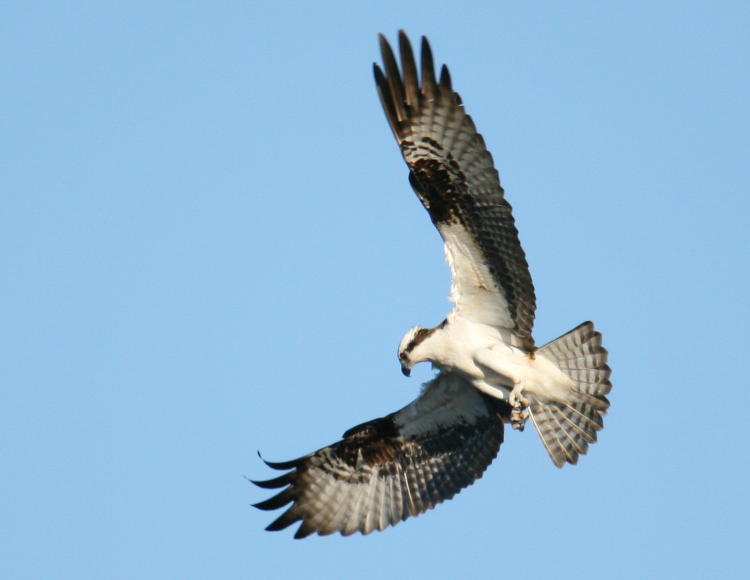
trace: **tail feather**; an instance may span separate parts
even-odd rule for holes
[[[540,348],[538,352],[556,364],[574,383],[567,401],[554,401],[529,398],[529,414],[543,443],[555,465],[562,467],[565,462],[576,464],[579,456],[587,452],[589,444],[596,441],[598,432],[603,426],[603,416],[610,405],[605,395],[611,391],[610,375],[611,371],[607,364],[607,351],[602,345],[601,334],[595,330],[592,322],[585,322],[568,333]]]
[[[552,405],[531,404],[530,408],[531,416],[544,445],[553,461],[558,467],[562,466],[566,461],[575,464],[579,454],[585,453],[587,446],[586,441],[572,432],[556,406]]]

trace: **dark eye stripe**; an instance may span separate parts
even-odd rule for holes
[[[437,329],[434,328],[430,329],[424,328],[420,328],[416,333],[413,339],[410,341],[405,350],[406,353],[410,352],[419,344],[423,341],[431,334]]]

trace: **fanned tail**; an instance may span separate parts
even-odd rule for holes
[[[585,322],[573,330],[541,347],[537,352],[555,363],[575,384],[567,402],[529,399],[529,414],[544,445],[556,466],[561,467],[567,462],[573,464],[577,463],[579,456],[587,453],[588,445],[597,441],[597,431],[603,428],[603,416],[610,405],[606,396],[611,389],[610,377],[611,371],[607,363],[607,351],[602,345],[602,337],[591,322]]]

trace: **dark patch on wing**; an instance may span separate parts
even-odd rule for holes
[[[404,443],[400,438],[391,414],[385,417],[366,422],[348,430],[344,433],[342,441],[338,444],[337,453],[338,457],[348,465],[354,468],[360,460],[369,465],[378,465],[394,460]]]
[[[409,176],[410,183],[425,207],[428,211],[434,225],[456,223],[459,213],[459,208],[455,197],[458,193],[458,187],[463,186],[465,189],[465,182],[456,182],[446,166],[432,159],[420,159],[412,167]]]
[[[389,43],[381,35],[381,49],[385,71],[374,65],[375,81],[386,116],[410,169],[410,183],[438,228],[443,224],[460,223],[465,227],[486,258],[486,263],[498,287],[505,295],[517,335],[525,339],[527,347],[534,348],[531,334],[535,310],[534,288],[509,205],[506,200],[491,155],[486,149],[483,138],[477,133],[472,120],[464,111],[459,95],[453,91],[447,67],[442,67],[439,82],[436,77],[430,45],[423,36],[421,50],[421,80],[418,75],[411,45],[402,30],[399,37],[401,73]]]

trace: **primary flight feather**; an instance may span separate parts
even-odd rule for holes
[[[611,388],[607,352],[591,322],[586,322],[555,340],[537,349],[532,336],[535,307],[534,289],[513,218],[491,156],[453,88],[446,65],[437,77],[429,42],[422,38],[419,68],[406,34],[399,32],[400,67],[386,38],[379,36],[384,69],[374,65],[376,87],[389,124],[409,169],[409,181],[441,235],[452,276],[451,299],[455,306],[442,323],[433,328],[414,327],[407,332],[397,350],[403,373],[408,375],[414,363],[429,361],[439,372],[414,402],[394,413],[347,430],[339,442],[293,461],[267,464],[286,473],[274,479],[255,482],[259,487],[282,491],[255,506],[266,511],[289,506],[267,529],[280,530],[300,521],[295,538],[316,534],[370,532],[422,513],[454,495],[480,477],[498,453],[506,423],[521,430],[530,417],[554,465],[576,462],[594,441],[609,403],[606,397]]]

